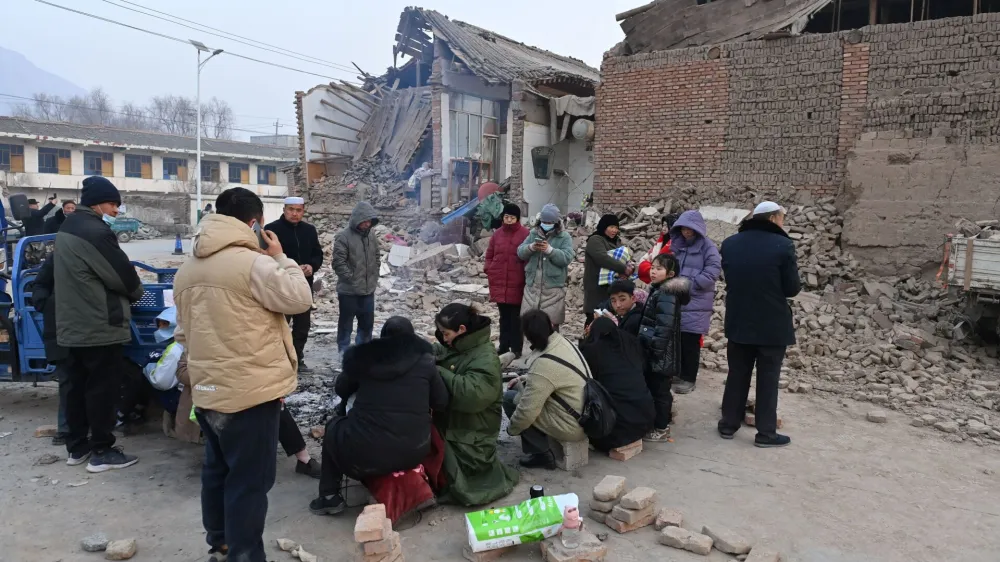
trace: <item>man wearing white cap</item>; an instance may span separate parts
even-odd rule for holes
[[[721,418],[717,429],[723,439],[733,439],[743,422],[754,366],[757,370],[756,429],[755,445],[759,447],[781,447],[791,443],[788,437],[777,433],[777,409],[779,376],[786,348],[796,342],[791,310],[786,300],[799,294],[800,286],[795,247],[784,229],[785,208],[766,200],[755,208],[752,217],[742,223],[737,234],[725,240],[721,246],[722,266],[727,287],[725,323],[725,334],[728,340],[727,355],[729,370],[724,393]]]
[[[302,270],[311,288],[314,275],[323,264],[323,251],[318,239],[318,233],[314,226],[304,221],[304,199],[300,197],[285,197],[282,217],[266,226],[265,229],[274,233],[278,238],[287,257],[295,261]],[[297,355],[299,373],[308,373],[309,369],[304,362],[304,348],[306,344],[311,323],[311,309],[303,313],[289,317],[294,347]]]

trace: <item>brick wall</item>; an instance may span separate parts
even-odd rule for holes
[[[1000,163],[990,159],[1000,142],[1000,92],[995,81],[1000,68],[1000,14],[868,27],[842,33],[719,45],[604,59],[597,108],[595,202],[611,209],[667,196],[679,189],[703,193],[703,199],[742,201],[768,196],[788,198],[791,192],[809,197],[837,195],[846,211],[843,243],[888,271],[918,269],[939,258],[940,239],[960,215],[973,219],[993,218],[992,202],[997,198],[982,191],[1000,184]]]

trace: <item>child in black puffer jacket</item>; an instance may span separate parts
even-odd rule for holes
[[[650,274],[652,283],[649,295],[643,307],[639,334],[640,340],[647,353],[646,382],[653,397],[656,413],[654,428],[643,440],[653,442],[667,442],[670,437],[669,425],[672,413],[672,402],[671,385],[673,376],[680,372],[680,333],[681,307],[690,301],[690,280],[678,277],[679,265],[675,257],[669,254],[660,254],[653,259]]]

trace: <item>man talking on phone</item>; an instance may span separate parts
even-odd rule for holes
[[[204,434],[206,450],[202,474],[202,518],[212,559],[266,562],[262,537],[268,504],[267,493],[274,484],[281,398],[293,392],[297,385],[297,358],[286,316],[301,314],[312,307],[312,291],[300,266],[285,255],[277,235],[266,230],[259,232],[267,246],[264,250],[255,231],[263,221],[263,205],[258,195],[241,187],[226,189],[216,200],[216,213],[203,217],[193,243],[193,256],[179,268],[174,281],[174,296],[177,309],[175,340],[187,349],[189,375],[196,416]]]

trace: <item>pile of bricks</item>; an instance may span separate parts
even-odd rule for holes
[[[357,520],[355,525],[354,534],[355,540],[358,545],[358,562],[404,562],[400,538],[399,534],[392,530],[391,522],[386,516],[385,506],[381,503],[367,506]]]
[[[604,524],[621,534],[627,533],[653,524],[656,519],[656,491],[650,488],[639,487],[626,494],[626,478],[618,476],[608,475],[594,488],[589,514],[591,518]]]

